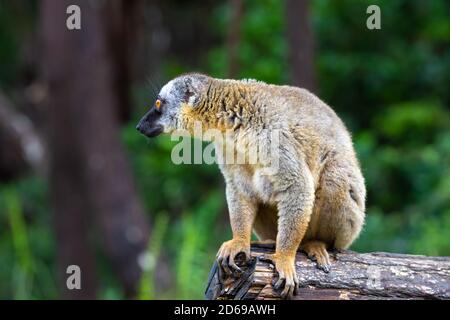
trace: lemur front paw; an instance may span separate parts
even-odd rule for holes
[[[235,272],[241,273],[243,271],[235,264],[235,257],[241,252],[245,254],[245,262],[250,258],[250,242],[245,240],[237,239],[233,239],[223,243],[217,254],[217,261],[219,266],[225,274],[231,275]]]
[[[266,257],[273,261],[276,269],[278,273],[278,279],[273,285],[275,290],[280,290],[283,288],[281,295],[284,298],[291,298],[298,293],[298,289],[299,283],[295,268],[295,255],[292,257],[286,255],[282,255],[275,253]]]

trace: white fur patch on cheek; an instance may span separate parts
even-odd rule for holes
[[[163,131],[166,133],[170,133],[177,129],[178,116],[172,109],[172,112],[168,112],[162,115],[162,117],[158,120],[158,124],[162,126],[163,126]]]
[[[170,125],[169,120],[167,116],[162,116],[157,122],[157,124],[162,126],[163,127],[163,131],[166,133],[170,131]]]

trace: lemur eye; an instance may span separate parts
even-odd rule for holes
[[[155,106],[158,111],[159,111],[162,103],[160,99],[157,99],[155,102]]]

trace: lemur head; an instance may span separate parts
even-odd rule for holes
[[[206,92],[212,78],[205,75],[193,73],[180,76],[170,81],[161,89],[155,102],[149,111],[145,114],[136,127],[137,130],[149,137],[154,137],[162,133],[170,133],[178,129],[190,130],[189,126],[192,121],[185,116],[195,109],[200,102],[205,98]]]

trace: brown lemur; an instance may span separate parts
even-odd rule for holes
[[[311,259],[316,260],[318,267],[328,273],[330,266],[328,249],[346,249],[359,234],[364,222],[366,192],[364,182],[349,132],[332,109],[309,91],[297,87],[273,85],[251,80],[224,80],[194,73],[179,76],[166,84],[161,90],[155,104],[140,121],[136,129],[150,137],[179,130],[193,133],[195,123],[200,121],[203,129],[216,129],[228,135],[228,141],[233,141],[234,153],[245,153],[252,145],[267,146],[271,143],[272,132],[278,132],[277,152],[263,153],[267,160],[276,160],[277,168],[268,173],[260,162],[250,164],[218,163],[226,182],[226,193],[233,238],[222,245],[217,255],[219,265],[225,273],[240,271],[233,258],[242,251],[249,257],[252,229],[260,240],[275,240],[277,250],[270,257],[275,264],[279,277],[274,288],[282,290],[282,296],[291,296],[297,292],[298,281],[295,269],[295,256],[298,249],[305,251]],[[224,158],[222,145],[216,145],[217,158]]]

